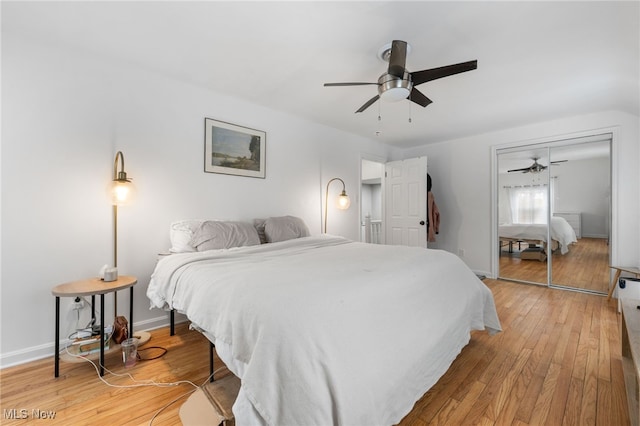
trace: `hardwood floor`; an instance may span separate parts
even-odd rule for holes
[[[555,284],[606,293],[608,293],[610,272],[609,267],[609,256],[607,240],[592,238],[582,238],[576,243],[571,245],[567,254],[561,255],[559,249],[552,254],[552,282]],[[502,247],[500,258],[500,277],[547,284],[547,261],[542,262],[538,260],[521,260],[517,242],[515,244],[513,253],[508,253],[508,246]],[[528,246],[523,243],[520,248],[524,249]]]
[[[405,426],[478,424],[489,425],[629,425],[621,361],[620,320],[615,299],[609,302],[604,297],[495,280],[484,280],[493,291],[504,332],[489,337],[486,332],[473,332],[469,345],[464,348],[449,370],[400,423]],[[187,384],[169,387],[112,388],[101,382],[92,366],[85,363],[61,363],[59,379],[53,378],[53,357],[0,371],[0,402],[3,425],[23,425],[33,420],[32,410],[54,411],[56,417],[41,424],[148,425],[157,410],[194,388]],[[168,353],[160,359],[140,362],[132,369],[124,370],[116,353],[106,360],[107,367],[118,373],[131,372],[138,381],[150,379],[160,382],[188,380],[201,385],[208,375],[208,341],[198,333],[179,325],[175,336],[170,336],[167,329],[154,330],[149,344],[168,348]],[[178,410],[183,398],[160,413],[152,425],[180,425]],[[104,378],[117,385],[130,385],[135,383],[124,377],[115,377],[107,373]],[[6,419],[13,408],[18,416],[24,408],[29,417],[26,421]]]

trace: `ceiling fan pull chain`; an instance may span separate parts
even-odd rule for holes
[[[411,106],[411,97],[409,97],[410,102],[409,103],[409,115],[408,122],[411,123],[412,123],[411,112],[412,111]]]

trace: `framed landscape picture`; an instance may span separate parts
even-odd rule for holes
[[[205,172],[217,173],[260,178],[265,178],[266,133],[261,131],[207,118],[205,118]]]

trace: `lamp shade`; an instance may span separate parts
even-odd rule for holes
[[[107,194],[113,206],[124,206],[130,203],[135,198],[136,192],[135,186],[131,183],[131,179],[127,178],[127,174],[124,170],[124,157],[122,152],[118,151],[114,160],[113,179],[107,187]],[[120,165],[120,169],[118,172],[118,165]]]
[[[136,189],[134,185],[130,181],[125,179],[121,180],[116,179],[116,180],[111,181],[107,188],[107,193],[112,205],[123,206],[127,205],[132,202],[135,197],[136,193]]]
[[[350,204],[350,200],[344,189],[341,194],[339,196],[336,201],[336,206],[338,209],[345,210],[349,208]]]

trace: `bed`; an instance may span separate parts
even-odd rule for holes
[[[471,330],[487,330],[491,335],[501,330],[492,293],[459,258],[445,251],[361,243],[330,235],[314,236],[293,232],[294,237],[270,238],[267,231],[267,243],[177,253],[160,259],[151,278],[147,293],[152,308],[173,309],[183,313],[215,345],[218,355],[231,371],[241,379],[241,389],[233,409],[237,423],[282,425],[307,424],[396,424],[411,410],[414,404],[446,371],[469,340]]]
[[[509,243],[511,248],[512,242],[523,242],[531,244],[542,245],[547,252],[547,224],[501,224],[499,227],[499,236],[501,243]],[[574,230],[568,222],[563,217],[551,217],[551,250],[555,251],[558,247],[563,255],[569,252],[569,245],[577,242],[577,238]]]

